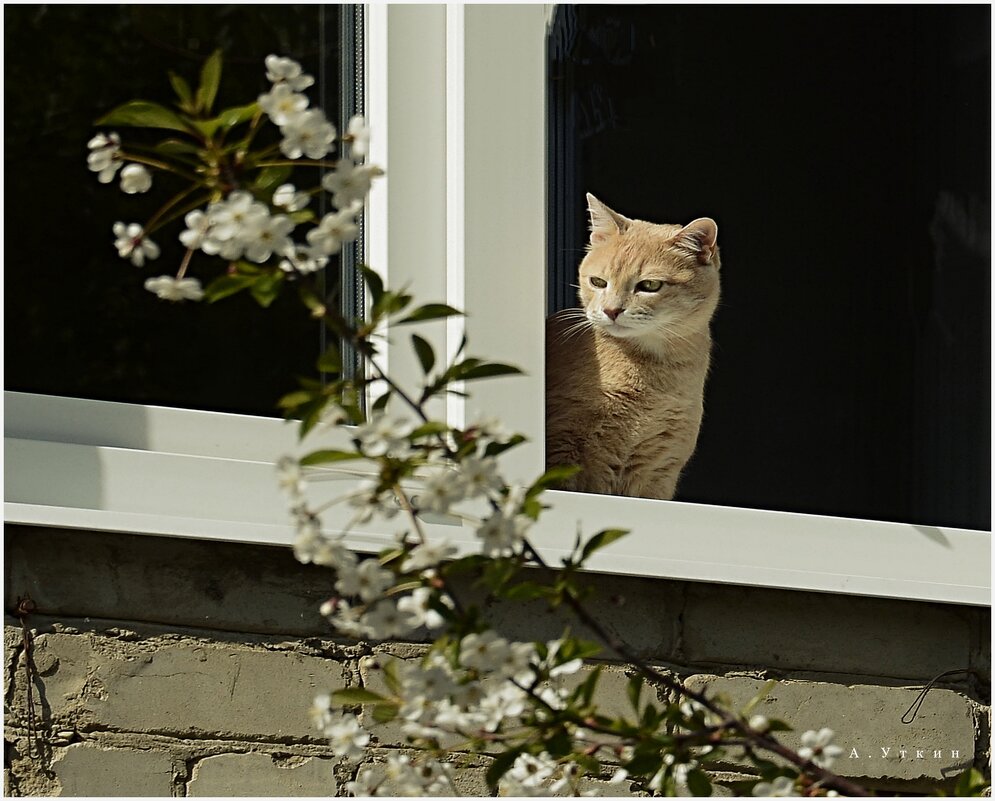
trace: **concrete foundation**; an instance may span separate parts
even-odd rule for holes
[[[8,795],[139,796],[312,796],[342,794],[356,767],[341,764],[312,728],[307,713],[315,693],[345,686],[378,687],[377,660],[418,657],[426,643],[358,643],[334,636],[316,610],[332,589],[330,571],[296,563],[286,548],[10,526],[6,531],[4,659],[6,790]],[[742,706],[772,677],[779,682],[755,710],[797,727],[783,738],[791,746],[804,729],[831,726],[844,750],[836,769],[874,789],[923,793],[950,785],[951,778],[973,764],[986,770],[990,757],[990,613],[987,609],[591,574],[597,615],[635,650],[673,678]],[[488,610],[504,635],[529,640],[557,636],[566,618],[537,606],[494,604]],[[626,711],[627,665],[607,662],[597,698],[606,711]],[[375,765],[405,744],[396,725],[376,726],[365,763]],[[485,795],[485,757],[457,763],[459,790],[470,795]],[[735,795],[750,778],[746,764],[717,764],[716,795]],[[940,671],[970,669],[941,681],[925,698],[912,724],[901,721],[924,685]],[[24,630],[16,614],[16,601],[28,594],[37,605]],[[630,794],[629,786],[592,781],[588,789],[600,795]]]

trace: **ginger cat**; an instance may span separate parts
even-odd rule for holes
[[[546,467],[575,464],[583,470],[560,487],[567,490],[672,500],[680,474],[695,448],[703,411],[703,390],[710,359],[711,337],[709,325],[720,296],[717,224],[710,218],[699,218],[686,225],[655,224],[623,217],[588,193],[591,230],[589,249],[579,268],[579,295],[583,309],[568,309],[548,319],[546,341]]]

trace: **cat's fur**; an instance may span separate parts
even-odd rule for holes
[[[719,257],[716,222],[704,217],[685,225],[660,225],[622,217],[589,194],[591,233],[589,249],[579,268],[579,294],[583,309],[571,309],[549,318],[546,339],[546,467],[575,464],[583,470],[561,487],[570,490],[671,500],[682,470],[695,449],[703,410],[703,389],[709,365],[711,345],[710,322],[719,300]],[[649,291],[653,284],[634,289],[640,281],[664,281],[658,292]],[[603,289],[592,286],[591,277],[608,283]]]

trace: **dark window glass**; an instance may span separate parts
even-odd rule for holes
[[[990,525],[990,7],[948,6],[559,6],[549,40],[551,219],[549,311],[575,305],[575,274],[586,240],[585,190],[627,216],[674,224],[709,215],[718,221],[724,295],[713,324],[714,352],[698,449],[678,489],[678,500],[981,529]]]
[[[196,85],[201,64],[216,47],[224,50],[223,75],[216,108],[248,103],[268,88],[263,60],[270,53],[296,58],[317,81],[306,93],[341,130],[342,116],[360,109],[361,91],[340,92],[340,81],[350,74],[355,10],[346,6],[257,5],[115,6],[5,6],[5,72],[6,388],[38,393],[272,415],[277,398],[295,387],[295,376],[312,374],[323,334],[288,290],[265,312],[246,294],[213,305],[163,302],[142,287],[146,277],[175,273],[184,250],[176,238],[183,227],[169,226],[151,238],[163,249],[160,257],[137,269],[113,249],[113,222],[144,222],[168,194],[124,196],[115,183],[101,185],[86,166],[87,142],[95,132],[94,121],[121,103],[135,98],[174,103],[166,70],[174,70]],[[191,272],[205,280],[218,272],[197,271],[197,252]],[[340,280],[333,259],[328,281]],[[120,128],[126,142],[133,131]]]

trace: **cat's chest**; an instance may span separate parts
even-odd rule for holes
[[[687,429],[696,428],[702,414],[702,393],[701,382],[691,375],[671,375],[642,370],[633,370],[625,374],[602,377],[596,402],[591,410],[593,427],[628,448],[638,448],[641,443],[672,435]]]

